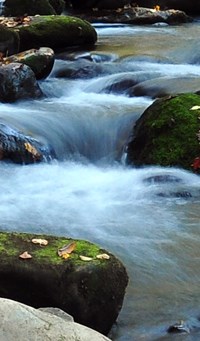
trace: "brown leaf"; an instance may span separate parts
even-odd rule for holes
[[[37,239],[32,239],[32,243],[37,244],[41,245],[39,246],[44,246],[48,245],[48,241],[44,239],[39,239],[35,238]]]
[[[19,255],[19,258],[24,259],[30,259],[33,257],[27,252],[29,251],[27,251],[23,252],[23,253]]]
[[[59,249],[58,250],[58,254],[61,258],[63,254],[71,254],[74,250],[76,247],[76,242],[72,242],[72,243],[66,245]]]

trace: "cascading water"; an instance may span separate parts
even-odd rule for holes
[[[3,13],[4,8],[5,0],[0,0],[0,15],[4,14]]]
[[[93,79],[81,80],[58,79],[51,76],[40,84],[47,97],[39,101],[20,102],[16,104],[0,104],[0,121],[27,134],[49,143],[55,151],[58,159],[48,163],[24,166],[0,163],[0,226],[7,231],[39,232],[87,239],[97,243],[111,251],[122,260],[126,267],[130,278],[124,305],[117,324],[110,335],[113,340],[123,341],[188,340],[198,341],[200,336],[199,285],[200,279],[199,256],[199,227],[200,179],[197,175],[175,168],[147,167],[143,169],[136,169],[125,166],[121,159],[125,156],[123,150],[134,123],[148,105],[152,104],[152,97],[128,97],[125,93],[107,94],[104,89],[119,77],[119,72],[124,77],[137,77],[141,82],[150,79],[153,83],[155,78],[188,76],[197,81],[200,74],[200,65],[193,60],[198,60],[199,49],[191,50],[197,44],[200,31],[200,23],[196,22],[179,27],[159,27],[153,26],[139,27],[119,26],[98,28],[99,38],[95,53],[111,53],[121,57],[117,63],[112,61],[105,68],[116,71]],[[170,336],[166,332],[167,327],[180,320],[186,320],[192,328],[191,334],[177,335]],[[67,62],[58,60],[55,68]],[[161,177],[166,181],[155,181],[157,176]]]

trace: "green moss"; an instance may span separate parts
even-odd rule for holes
[[[63,262],[70,262],[76,265],[82,265],[88,262],[85,262],[80,259],[80,255],[90,257],[95,259],[90,261],[96,264],[104,263],[104,261],[96,259],[95,258],[97,255],[103,252],[98,246],[94,244],[87,241],[81,240],[73,240],[69,238],[56,237],[52,236],[42,235],[38,235],[19,233],[8,233],[0,232],[0,254],[3,258],[3,256],[9,257],[14,255],[18,257],[22,253],[27,250],[32,256],[33,261],[37,263],[59,264],[63,264]],[[70,255],[70,257],[66,260],[58,256],[58,250],[64,246],[72,242],[72,241],[76,241],[76,246],[74,250]],[[40,246],[39,244],[35,244],[30,241],[34,238],[44,239],[48,240],[48,246]]]
[[[200,150],[199,141],[197,135],[200,128],[200,110],[190,110],[194,106],[200,106],[200,96],[196,94],[182,94],[170,98],[156,101],[147,109],[141,117],[136,125],[135,132],[135,138],[131,146],[132,152],[131,156],[136,164],[155,164],[165,166],[180,166],[191,171],[191,165],[196,157],[200,155]]]
[[[32,23],[28,26],[20,26],[16,29],[19,31],[20,41],[20,51],[32,48],[37,48],[43,46],[47,46],[53,49],[64,48],[70,46],[86,44],[94,44],[97,39],[97,35],[95,29],[86,21],[82,20],[78,18],[66,16],[42,16],[38,17],[35,17]]]

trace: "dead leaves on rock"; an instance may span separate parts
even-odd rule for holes
[[[32,258],[31,254],[28,253],[28,251],[26,251],[19,255],[19,259],[20,258],[25,260],[30,259]]]
[[[31,243],[38,244],[41,246],[45,246],[48,245],[48,241],[45,239],[39,239],[35,238],[31,240],[33,242]]]
[[[69,258],[71,253],[73,252],[76,247],[76,243],[74,242],[71,243],[66,245],[59,249],[58,250],[58,256],[63,258],[65,259]]]
[[[26,16],[14,17],[0,17],[0,24],[9,28],[13,28],[17,26],[29,26],[29,25],[32,20],[33,19],[29,16],[24,15]]]
[[[33,158],[36,159],[40,159],[41,155],[35,147],[28,142],[24,143],[24,146],[27,151],[31,154],[32,154]]]
[[[74,241],[73,241],[70,243],[65,245],[57,250],[57,255],[63,259],[63,260],[67,260],[74,251],[75,250],[76,250],[77,243]],[[85,255],[78,255],[79,259],[85,262],[88,262],[96,260],[109,260],[110,258],[110,256],[104,252],[93,257]],[[30,242],[41,247],[45,247],[49,244],[48,240],[40,238],[34,238],[28,241]],[[31,254],[27,251],[24,251],[23,253],[19,255],[19,258],[25,260],[33,258]]]

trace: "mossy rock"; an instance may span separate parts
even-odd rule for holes
[[[200,140],[199,136],[200,124],[200,97],[198,94],[188,93],[167,97],[157,100],[149,107],[145,111],[136,123],[135,127],[133,129],[133,140],[128,144],[127,153],[127,163],[137,165],[135,166],[148,165],[177,166],[189,170],[193,170],[192,165],[195,159],[200,156]]]
[[[4,16],[22,16],[26,14],[27,15],[34,15],[38,14],[43,15],[49,15],[56,14],[56,12],[48,0],[5,0],[4,6],[4,10],[3,12]]]
[[[51,48],[44,47],[37,50],[38,49],[33,49],[19,53],[3,59],[3,64],[7,64],[15,62],[19,63],[24,64],[30,67],[34,73],[37,80],[45,79],[51,72],[54,64],[54,52]]]
[[[10,29],[2,25],[0,25],[0,51],[3,55],[4,56],[8,56],[13,54],[18,53],[19,49],[19,36],[17,32]]]
[[[93,44],[97,41],[97,35],[95,30],[90,23],[75,17],[64,16],[60,16],[46,16],[32,17],[32,20],[29,26],[18,26],[17,29],[20,39],[20,51],[24,51],[33,48],[38,48],[43,46],[47,46],[55,50],[58,49],[66,48],[70,46],[75,46]]]
[[[38,235],[19,233],[10,233],[0,232],[0,255],[1,259],[0,270],[0,297],[9,298],[32,306],[36,308],[48,306],[60,308],[74,317],[75,321],[94,329],[104,334],[108,333],[112,325],[115,321],[121,308],[128,279],[126,271],[121,262],[114,256],[98,246],[87,241],[79,240],[75,240],[76,246],[69,258],[65,259],[58,256],[58,249],[72,242],[71,238],[58,237],[43,235]],[[48,245],[44,246],[31,242],[33,238],[44,239],[48,241]],[[18,256],[25,251],[32,255],[32,259],[22,259]],[[110,259],[98,259],[96,256],[103,253],[109,254]],[[80,256],[86,256],[92,259],[88,261],[81,260]]]

